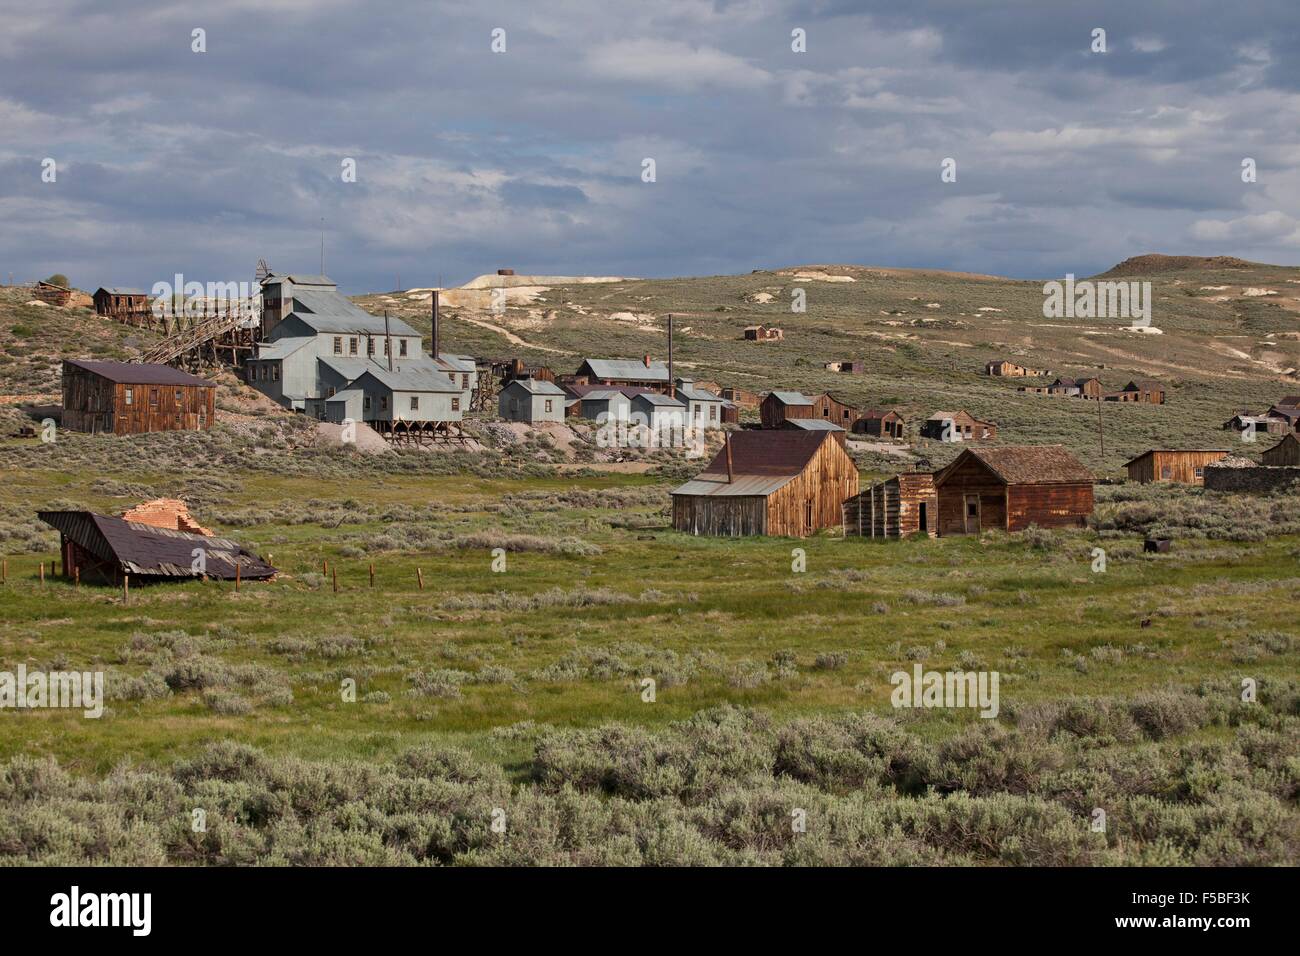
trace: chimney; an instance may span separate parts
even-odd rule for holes
[[[439,289],[433,289],[431,297],[431,322],[432,354],[435,361],[439,356]]]
[[[645,354],[643,358],[644,367],[649,368],[651,365],[651,357],[649,354]]]
[[[676,387],[673,377],[673,318],[670,313],[667,318],[668,348],[668,393],[670,397],[675,398]]]
[[[725,449],[728,479],[728,483],[734,482],[733,461],[732,457],[731,436],[730,432],[728,432],[725,439]]]
[[[393,353],[390,329],[388,310],[384,309],[385,336],[385,350],[387,359],[388,371],[393,371]]]

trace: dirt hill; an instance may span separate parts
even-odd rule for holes
[[[1106,272],[1099,274],[1096,278],[1108,278],[1185,271],[1202,271],[1232,269],[1273,268],[1284,268],[1250,261],[1231,256],[1200,257],[1196,256],[1174,256],[1155,253],[1150,253],[1129,258],[1116,265]]]

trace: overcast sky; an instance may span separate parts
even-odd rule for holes
[[[1100,0],[850,2],[846,0],[479,0],[475,3],[325,0],[212,0],[190,3],[0,0],[0,277],[25,281],[64,271],[77,286],[151,285],[180,271],[191,281],[249,280],[258,257],[278,271],[317,272],[324,217],[326,270],[350,293],[462,281],[503,266],[534,274],[705,275],[817,262],[948,268],[1032,278],[1094,273],[1139,252],[1237,256],[1287,264],[1300,263],[1300,4],[1293,0]],[[1241,181],[1245,157],[1257,161],[1257,183]],[[1105,29],[1107,53],[1092,53],[1093,29]],[[956,182],[941,182],[941,163],[956,159]],[[205,30],[207,53],[192,53],[194,29]],[[794,29],[806,31],[806,53],[791,50]],[[44,159],[55,159],[56,182],[42,182]],[[642,182],[643,159],[654,159],[656,182]],[[356,182],[343,182],[344,159],[356,160]],[[495,28],[505,30],[505,53],[491,51]]]

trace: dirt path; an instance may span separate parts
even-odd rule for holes
[[[508,330],[484,320],[471,318],[462,314],[457,316],[459,320],[464,321],[501,335],[514,345],[532,350],[564,355],[576,355],[577,353],[567,350],[530,343]]]

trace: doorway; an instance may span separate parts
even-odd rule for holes
[[[929,528],[927,502],[919,502],[919,529],[922,534],[929,534]]]
[[[980,530],[980,499],[978,495],[964,495],[964,513],[965,519],[964,523],[965,533],[970,534],[978,534]]]

